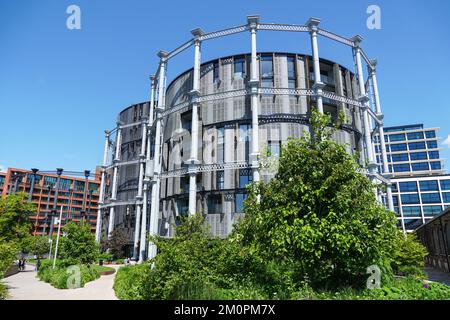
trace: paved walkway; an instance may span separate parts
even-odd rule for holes
[[[3,281],[8,288],[8,299],[11,300],[117,300],[113,288],[113,284],[116,273],[110,275],[102,276],[97,280],[86,283],[83,288],[71,289],[57,289],[45,282],[41,281],[37,278],[37,274],[34,270],[34,266],[30,265],[26,265],[26,270],[4,279]],[[116,270],[121,266],[111,265],[112,268],[113,266]]]
[[[428,278],[428,280],[438,282],[443,283],[450,286],[450,275],[449,273],[445,273],[433,267],[434,266],[427,265],[425,268],[425,273],[427,274]]]

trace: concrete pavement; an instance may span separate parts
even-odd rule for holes
[[[38,279],[33,265],[27,265],[26,270],[4,279],[3,281],[8,288],[8,300],[118,300],[113,289],[113,284],[116,273],[112,274],[113,275],[102,276],[97,280],[86,283],[83,288],[71,289],[57,289],[49,284]],[[110,265],[117,270],[120,266]]]

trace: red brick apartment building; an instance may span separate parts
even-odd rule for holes
[[[34,235],[38,235],[49,234],[51,229],[56,233],[57,229],[55,225],[51,228],[51,222],[53,217],[59,217],[61,206],[63,207],[62,222],[61,226],[63,226],[69,221],[79,221],[83,218],[90,223],[92,232],[95,232],[98,206],[101,174],[101,169],[97,167],[94,175],[88,171],[80,172],[48,171],[28,170],[13,168],[8,168],[7,172],[0,172],[0,195],[4,197],[9,194],[17,192],[23,192],[27,193],[30,200],[37,205],[37,213],[30,216],[33,227],[32,231]]]

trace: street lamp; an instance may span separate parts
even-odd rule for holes
[[[88,179],[90,175],[90,171],[89,170],[85,170],[84,173],[85,177],[85,181],[83,194],[83,198],[81,214],[82,219],[83,223],[84,223],[86,211],[86,199],[87,195]]]
[[[36,175],[39,170],[36,168],[32,168],[31,171],[32,171],[31,182],[29,194],[29,197],[28,199],[31,203],[32,199],[32,196],[34,191],[34,187],[36,178]]]
[[[45,186],[48,190],[48,195],[47,200],[45,213],[44,220],[44,226],[43,231],[44,235],[46,234],[48,221],[49,211],[50,199],[52,186],[49,184]]]
[[[50,233],[50,237],[52,237],[53,233],[53,224],[54,224],[53,220],[54,216],[56,216],[57,207],[57,203],[59,190],[61,176],[63,172],[63,169],[61,168],[57,168],[57,179],[55,187],[55,193],[53,207],[52,209],[50,219],[51,217]]]

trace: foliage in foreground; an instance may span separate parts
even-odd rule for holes
[[[248,189],[249,197],[245,204],[245,217],[235,228],[231,236],[221,240],[213,238],[204,225],[204,218],[200,215],[184,219],[177,228],[175,237],[170,239],[155,238],[149,239],[157,245],[159,253],[150,263],[153,269],[147,265],[122,268],[117,275],[115,285],[116,295],[122,299],[369,299],[410,299],[434,297],[444,298],[449,296],[449,287],[432,284],[429,289],[421,287],[421,283],[413,279],[394,280],[393,273],[412,267],[413,274],[423,266],[423,247],[397,231],[395,215],[387,210],[377,202],[371,182],[360,172],[364,169],[358,163],[356,157],[349,156],[344,147],[329,138],[333,132],[327,125],[330,119],[313,113],[312,118],[313,134],[300,139],[291,139],[283,149],[279,163],[279,173],[268,183],[255,183]],[[368,275],[365,270],[372,265],[378,265],[382,272],[382,288],[371,291],[364,289]]]
[[[73,273],[68,272],[68,267],[72,265],[64,261],[58,261],[54,270],[53,267],[53,260],[44,260],[41,265],[38,274],[39,279],[45,282],[49,283],[56,288],[61,289],[67,289],[68,281],[69,277],[73,277]],[[82,287],[88,282],[98,279],[100,275],[96,268],[90,265],[75,265],[80,268],[80,286]]]
[[[64,226],[63,231],[67,235],[64,237],[60,237],[60,245],[58,256],[59,259],[64,260],[68,265],[83,264],[89,264],[97,262],[100,251],[99,246],[95,240],[95,235],[91,232],[89,223],[78,222],[80,223],[71,222]]]
[[[27,196],[23,193],[17,193],[9,195],[5,197],[0,197],[0,280],[2,279],[6,271],[13,262],[20,251],[26,251],[24,248],[25,241],[29,236],[31,225],[29,221],[29,213],[35,211],[35,206],[27,201]],[[6,289],[4,285],[0,283],[0,300],[6,298]]]

